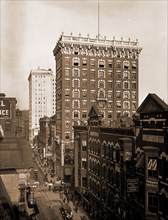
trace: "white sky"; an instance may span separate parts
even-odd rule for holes
[[[51,68],[55,73],[55,59],[53,55],[53,50],[62,32],[66,35],[72,34],[76,36],[80,34],[85,37],[88,33],[94,39],[98,33],[98,0],[60,0],[51,1],[43,0],[24,0],[20,1],[10,0],[0,0],[1,4],[1,43],[0,72],[1,88],[1,92],[3,92],[9,97],[16,97],[20,109],[28,109],[28,77],[31,69],[35,69],[39,67],[48,69]],[[143,47],[139,60],[140,64],[139,77],[139,105],[149,93],[155,93],[166,102],[168,103],[168,77],[167,64],[168,60],[167,55],[167,20],[168,4],[167,0],[125,0],[123,1],[119,0],[115,1],[111,0],[99,0],[100,4],[100,32],[101,36],[105,36],[109,39],[113,39],[113,35],[117,39],[124,39],[139,40],[139,46]]]

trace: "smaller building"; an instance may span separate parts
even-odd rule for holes
[[[98,109],[97,105],[93,105],[88,116],[88,126],[74,126],[75,142],[75,162],[74,183],[77,188],[84,206],[89,213],[97,220],[106,219],[138,219],[140,220],[145,219],[152,220],[159,219],[166,220],[168,217],[168,211],[167,207],[168,201],[168,150],[167,146],[168,140],[168,105],[161,100],[156,94],[149,94],[137,110],[137,112],[132,119],[126,116],[122,116],[116,120],[112,126],[105,126],[102,122],[102,116]],[[86,178],[86,190],[82,192],[83,186],[81,182],[82,170],[81,163],[82,158],[87,159],[85,176]],[[83,154],[82,147],[82,143],[86,143],[86,158]]]

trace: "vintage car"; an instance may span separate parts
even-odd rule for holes
[[[73,216],[71,208],[68,204],[64,204],[66,205],[62,205],[60,208],[60,209],[63,219],[68,220],[72,220],[73,218],[72,219]]]

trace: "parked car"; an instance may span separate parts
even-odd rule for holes
[[[62,216],[65,220],[72,220],[73,218],[72,219],[73,216],[71,208],[67,203],[66,205],[62,205],[62,207],[60,209]]]

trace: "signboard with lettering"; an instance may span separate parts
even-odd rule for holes
[[[127,191],[128,193],[133,192],[138,192],[139,190],[139,183],[137,178],[132,178],[134,179],[127,179]]]
[[[3,119],[10,118],[10,104],[8,100],[4,99],[0,99],[0,119],[1,119],[5,118]]]

